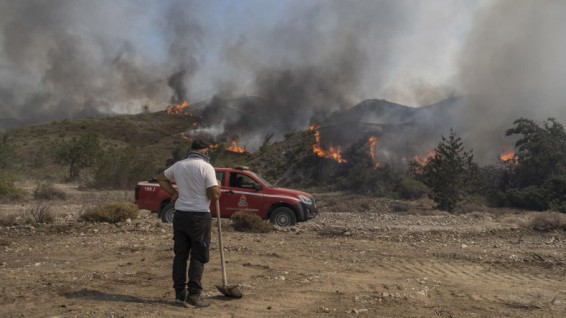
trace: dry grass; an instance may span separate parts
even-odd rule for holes
[[[97,206],[87,207],[82,213],[79,218],[80,220],[92,222],[100,222],[117,223],[125,221],[128,219],[133,219],[137,217],[139,212],[138,208],[135,204],[128,202],[115,202]]]
[[[34,223],[53,223],[55,220],[55,215],[50,205],[44,204],[45,203],[40,203],[28,209],[27,214],[31,217],[30,220]]]
[[[245,232],[260,233],[265,233],[270,232],[274,230],[274,225],[266,221],[265,221],[255,214],[248,212],[235,212],[231,217],[232,224],[231,224],[235,231]]]
[[[544,232],[558,230],[566,230],[566,215],[558,212],[541,212],[536,215],[531,221],[530,226],[535,230]]]

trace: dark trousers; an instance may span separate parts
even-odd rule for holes
[[[190,262],[188,272],[189,280],[188,287],[188,291],[190,295],[200,294],[203,289],[201,282],[205,264],[209,261],[209,249],[211,234],[211,213],[175,211],[173,223],[174,239],[174,251],[175,255],[173,263],[172,277],[174,282],[173,286],[176,292],[184,291],[187,286],[187,261],[190,255]]]

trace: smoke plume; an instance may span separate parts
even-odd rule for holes
[[[523,116],[541,120],[551,116],[565,122],[566,38],[560,33],[565,29],[566,3],[556,0],[529,1],[525,0],[476,1],[300,0],[276,1],[252,0],[230,1],[206,1],[186,0],[142,1],[0,0],[0,122],[33,122],[117,113],[136,113],[146,108],[152,111],[164,110],[171,103],[187,102],[204,106],[205,121],[199,127],[230,138],[235,137],[252,151],[258,148],[266,135],[273,134],[277,140],[289,131],[306,129],[311,122],[321,122],[341,118],[339,113],[365,100],[377,98],[414,107],[429,105],[456,95],[464,95],[465,99],[449,99],[433,111],[399,111],[400,118],[376,111],[362,120],[384,134],[388,125],[395,125],[394,134],[380,136],[382,144],[416,144],[427,147],[454,128],[481,161],[490,163],[509,141],[503,134],[515,118]],[[352,143],[368,136],[352,136]],[[456,100],[457,107],[449,106]]]
[[[156,4],[146,4],[146,8],[139,8],[139,3],[132,1],[117,2],[109,1],[75,1],[57,0],[53,1],[28,0],[24,1],[0,1],[0,117],[10,117],[30,122],[124,112],[139,112],[145,104],[155,111],[158,103],[165,105],[171,96],[186,89],[180,85],[173,87],[174,93],[167,86],[167,78],[183,81],[176,73],[188,78],[194,72],[198,50],[198,38],[202,35],[193,22],[191,6],[179,3],[172,3],[170,8],[155,8]]]
[[[542,120],[552,117],[559,119],[562,123],[566,123],[566,70],[566,38],[563,34],[566,24],[566,2],[549,0],[537,1],[516,1],[506,0],[493,2],[478,12],[466,42],[461,51],[459,78],[463,93],[468,96],[469,105],[457,122],[458,129],[466,133],[466,137],[473,146],[476,158],[486,161],[493,161],[506,145],[513,145],[513,141],[503,136],[505,130],[511,127],[514,120],[520,117]]]

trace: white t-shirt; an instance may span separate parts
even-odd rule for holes
[[[213,166],[203,160],[194,158],[190,158],[177,162],[163,172],[166,177],[177,184],[178,198],[175,203],[175,210],[199,212],[210,212],[210,201],[207,196],[207,189],[217,185],[216,174]]]

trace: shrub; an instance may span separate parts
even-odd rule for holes
[[[51,208],[51,206],[44,204],[41,204],[41,203],[31,208],[27,211],[33,222],[34,223],[53,223],[55,219],[55,216]]]
[[[512,206],[533,210],[542,211],[548,209],[548,204],[546,200],[546,191],[542,187],[536,186],[529,186],[524,188],[512,188],[506,191],[506,197]]]
[[[12,176],[3,172],[0,172],[0,198],[5,199],[12,201],[18,200],[24,198],[26,194],[26,191],[19,189],[14,186],[15,178]]]
[[[566,213],[566,174],[564,175],[552,176],[545,182],[544,187],[547,192],[547,199],[550,210],[555,211]]]
[[[471,184],[471,189],[470,194],[482,196],[488,201],[484,203],[494,207],[500,207],[508,205],[504,186],[503,186],[508,178],[508,170],[504,170],[505,166],[487,165],[489,166],[477,167],[472,175]],[[512,164],[511,162],[506,165]]]
[[[403,199],[418,199],[425,196],[430,193],[430,189],[423,183],[410,177],[406,176],[401,178],[399,183],[396,186],[394,191]]]
[[[244,232],[261,233],[265,233],[270,232],[274,230],[274,225],[266,221],[265,221],[255,214],[248,212],[236,212],[231,216],[232,226],[236,231]]]
[[[47,147],[46,149],[45,145],[42,145],[35,155],[32,166],[35,168],[42,168],[44,167],[47,160],[48,154]]]
[[[563,215],[557,212],[540,212],[531,222],[531,227],[536,230],[540,231],[566,230],[566,216]]]
[[[0,216],[0,225],[5,226],[11,226],[16,224],[17,216],[14,214],[7,214],[9,215],[4,215]]]
[[[125,221],[128,219],[136,218],[138,216],[139,210],[135,204],[127,202],[113,202],[101,206],[97,206],[88,208],[81,214],[80,219],[85,221],[94,222],[103,222],[116,223]]]
[[[39,183],[33,193],[34,198],[38,200],[55,200],[57,199],[61,200],[65,200],[66,198],[66,193],[61,190],[56,188],[53,184],[47,183]]]

